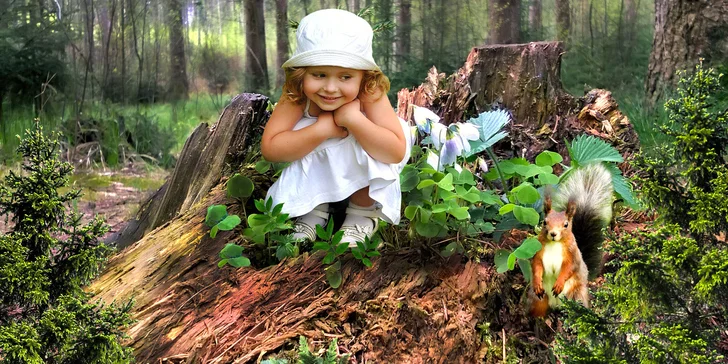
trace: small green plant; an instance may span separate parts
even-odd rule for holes
[[[218,267],[223,268],[227,263],[236,268],[245,267],[249,267],[251,263],[248,258],[242,255],[244,248],[236,244],[228,243],[224,247],[219,254],[221,260],[218,264]]]
[[[300,336],[298,353],[299,357],[297,361],[298,364],[344,364],[348,363],[350,354],[340,355],[338,353],[337,339],[334,338],[324,353],[316,354],[312,353],[305,336]]]
[[[226,231],[232,230],[241,223],[240,217],[236,215],[228,215],[226,205],[212,205],[208,207],[205,220],[205,224],[211,228],[210,233],[210,238],[215,238],[219,230]]]
[[[329,221],[325,230],[319,225],[316,226],[316,233],[320,241],[313,242],[313,251],[322,251],[326,252],[322,262],[328,266],[325,269],[325,274],[329,285],[333,288],[337,288],[342,284],[341,263],[338,257],[346,252],[349,244],[341,243],[343,236],[343,231],[333,232],[333,221]]]
[[[247,219],[249,228],[244,229],[244,235],[250,238],[253,242],[270,247],[278,245],[279,243],[288,244],[292,243],[283,232],[288,232],[292,227],[287,213],[282,213],[283,204],[278,204],[274,207],[272,197],[265,201],[261,199],[254,201],[257,210],[262,214],[250,214]]]

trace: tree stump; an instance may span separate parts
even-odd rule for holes
[[[406,120],[410,120],[412,111],[409,105],[428,107],[443,118],[445,124],[464,120],[495,107],[508,109],[512,113],[514,121],[510,128],[508,141],[499,143],[497,150],[504,156],[522,156],[530,160],[543,150],[555,149],[568,157],[563,141],[585,132],[605,138],[623,150],[629,149],[633,155],[638,146],[638,139],[628,119],[618,111],[618,105],[609,92],[604,90],[593,90],[581,98],[576,98],[563,90],[560,78],[561,55],[565,52],[561,42],[535,42],[527,44],[495,45],[473,48],[463,66],[454,74],[447,78],[433,67],[428,74],[425,83],[413,90],[402,89],[398,94],[398,115]],[[611,126],[596,127],[594,120],[602,124],[606,119]],[[505,146],[510,141],[510,147]]]
[[[147,205],[127,237],[146,236],[111,259],[102,276],[89,287],[91,292],[108,302],[135,299],[134,315],[138,322],[127,332],[139,363],[248,363],[290,347],[299,335],[327,342],[338,337],[341,350],[348,351],[363,361],[420,363],[481,362],[486,358],[498,359],[503,339],[529,362],[547,362],[548,350],[543,350],[543,339],[533,337],[533,322],[526,316],[521,303],[525,283],[519,274],[496,274],[490,256],[477,263],[458,256],[445,259],[433,253],[438,247],[389,252],[375,260],[373,268],[365,269],[353,259],[345,258],[342,265],[343,285],[335,291],[326,284],[320,255],[304,255],[264,269],[217,268],[218,254],[226,242],[241,243],[241,231],[221,232],[212,240],[203,221],[209,204],[229,204],[230,213],[241,213],[240,207],[225,197],[225,176],[250,148],[265,120],[265,96],[244,94],[236,97],[213,127],[200,126],[188,140],[171,178]],[[399,114],[409,120],[409,103],[430,107],[449,123],[488,109],[494,102],[512,110],[515,120],[510,129],[510,142],[498,146],[509,153],[532,157],[546,147],[563,148],[563,137],[587,131],[623,144],[626,153],[637,140],[632,129],[608,91],[594,90],[583,98],[576,99],[561,90],[558,61],[562,50],[558,43],[534,43],[526,45],[493,46],[473,49],[465,65],[449,79],[433,70],[423,85],[412,91],[400,91]],[[502,248],[513,247],[526,237],[515,231],[499,243]]]
[[[202,199],[220,180],[231,168],[239,163],[261,136],[263,127],[268,117],[267,109],[268,97],[256,94],[240,94],[225,108],[218,121],[211,128],[205,123],[198,126],[187,140],[172,174],[162,187],[148,200],[143,205],[136,218],[132,220],[116,235],[110,238],[118,248],[122,249],[142,238],[144,234],[164,224]]]

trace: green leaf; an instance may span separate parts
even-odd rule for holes
[[[514,216],[521,222],[533,226],[537,226],[539,222],[540,217],[538,213],[535,209],[529,207],[515,206],[513,210]]]
[[[420,181],[419,173],[418,170],[410,165],[406,165],[403,170],[401,174],[400,180],[401,190],[403,192],[408,192],[412,190],[417,186]]]
[[[513,253],[516,257],[520,259],[530,259],[542,248],[542,244],[534,237],[527,238]]]
[[[323,261],[324,264],[329,264],[333,262],[335,258],[335,256],[333,252],[329,251],[324,258]]]
[[[515,254],[511,253],[508,257],[508,270],[513,270],[515,267],[516,258]]]
[[[532,270],[530,261],[525,259],[517,259],[517,263],[527,283],[531,283],[532,274]]]
[[[421,206],[411,205],[410,205],[405,208],[404,213],[405,217],[411,221],[415,218],[417,212],[420,207]]]
[[[473,186],[477,184],[475,180],[474,176],[471,171],[467,169],[463,169],[458,175],[457,179],[453,182],[455,183],[463,185],[468,185]]]
[[[265,205],[264,201],[262,199],[258,199],[254,201],[254,202],[256,209],[260,212],[266,212]]]
[[[632,187],[628,180],[624,178],[619,169],[616,165],[609,163],[611,164],[606,164],[607,169],[609,170],[612,175],[612,182],[614,190],[631,209],[636,210],[641,210],[642,208],[640,204],[637,200],[633,192]]]
[[[541,185],[553,185],[558,184],[560,178],[552,173],[543,173],[538,175],[538,183]]]
[[[417,189],[420,190],[425,188],[436,184],[436,182],[434,180],[430,179],[426,179],[421,181],[420,181],[418,185],[417,184]]]
[[[551,151],[543,151],[536,157],[535,161],[536,165],[541,166],[552,166],[559,163],[563,161],[563,157],[559,154]]]
[[[316,241],[318,242],[315,242],[312,248],[313,251],[321,250],[325,250],[326,251],[330,249],[330,245],[326,242],[320,241]]]
[[[432,208],[431,212],[436,214],[437,213],[447,212],[448,206],[447,205],[443,203],[439,203],[432,206]]]
[[[223,259],[218,263],[218,267],[220,268],[224,267],[227,263],[227,259]]]
[[[363,257],[362,252],[358,249],[352,249],[352,254],[356,259],[361,260]]]
[[[613,147],[606,142],[594,136],[583,134],[574,139],[570,145],[567,141],[567,147],[572,160],[572,168],[574,164],[583,166],[590,163],[599,162],[612,162],[621,163],[623,159],[620,153]]]
[[[502,204],[502,203],[499,197],[491,190],[486,190],[488,191],[484,191],[480,192],[480,199],[484,204],[493,205],[498,205]]]
[[[457,250],[458,241],[453,241],[443,248],[443,249],[440,254],[444,257],[449,257],[454,254]]]
[[[499,214],[502,215],[504,215],[508,213],[513,211],[516,206],[515,204],[509,203],[504,205],[499,209]]]
[[[423,223],[429,223],[430,220],[432,215],[432,211],[426,208],[422,207],[421,209],[420,207],[420,221]]]
[[[279,203],[273,208],[272,215],[280,217],[282,215],[278,215],[281,213],[283,207],[283,203]],[[285,214],[285,216],[281,222],[285,221],[285,219],[287,219],[288,214]]]
[[[512,192],[516,194],[516,197],[519,202],[523,204],[532,204],[536,202],[540,199],[540,195],[538,191],[529,183],[525,182],[513,189]]]
[[[251,196],[254,189],[254,185],[251,179],[246,176],[237,173],[228,180],[227,185],[227,194],[232,197],[239,198],[246,198]]]
[[[231,243],[227,243],[224,247],[220,252],[219,254],[220,258],[232,258],[241,256],[244,249],[243,247],[236,244]]]
[[[284,259],[284,258],[291,257],[291,258],[296,256],[295,252],[295,247],[293,244],[287,243],[286,244],[282,244],[277,246],[276,253],[276,258],[280,261]]]
[[[424,237],[429,238],[437,236],[440,230],[440,227],[433,223],[424,223],[416,220],[415,225],[415,231],[420,235]]]
[[[325,268],[325,275],[328,282],[331,287],[335,289],[339,288],[342,282],[343,278],[340,269],[340,262],[336,262],[338,263],[332,265]]]
[[[226,205],[212,205],[208,207],[206,216],[205,220],[205,224],[210,227],[217,225],[221,221],[227,216]]]
[[[267,201],[265,203],[265,211],[271,211],[271,210],[273,203],[272,197],[269,197]]]
[[[255,164],[255,169],[258,173],[263,174],[267,172],[270,168],[271,167],[271,163],[267,161],[263,160],[260,161]]]
[[[216,225],[220,230],[227,231],[231,230],[241,223],[241,218],[237,215],[228,215],[228,216]]]
[[[212,227],[210,231],[210,237],[214,239],[215,238],[217,234],[219,229],[218,225],[216,225]]]
[[[335,249],[336,254],[339,255],[343,254],[348,248],[348,244],[344,243],[341,243],[337,245]]]
[[[438,186],[443,189],[447,191],[452,191],[454,188],[452,181],[453,183],[453,175],[449,173],[443,178],[443,179],[438,182],[437,183]]]
[[[319,223],[315,227],[316,233],[319,238],[326,241],[330,240],[331,236],[329,231],[328,230],[323,228]],[[333,224],[328,224],[331,225]]]
[[[241,256],[239,257],[231,258],[227,259],[227,263],[236,268],[247,267],[251,265],[250,261],[247,257]]]
[[[370,268],[371,268],[373,264],[372,264],[371,260],[365,257],[361,259],[362,263],[366,266]]]
[[[503,273],[509,270],[508,267],[508,259],[511,252],[507,250],[501,249],[497,249],[495,253],[495,263],[497,270],[498,273]]]
[[[470,217],[468,210],[468,207],[463,206],[465,207],[451,208],[448,209],[448,213],[455,217],[456,219],[461,220],[468,220]]]
[[[467,157],[480,153],[504,138],[508,134],[502,129],[510,122],[511,117],[507,110],[500,109],[481,113],[478,116],[467,121],[477,126],[481,137],[475,141],[470,141],[471,149],[470,151],[463,154]]]
[[[268,216],[260,214],[250,214],[247,219],[248,225],[252,228],[260,227],[263,226],[267,225],[270,220]]]

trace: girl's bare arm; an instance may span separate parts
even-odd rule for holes
[[[385,163],[398,163],[404,159],[406,148],[406,140],[400,122],[385,94],[373,101],[365,100],[355,100],[348,104],[341,107],[334,112],[334,117],[337,125],[346,127],[354,136],[371,157]],[[359,110],[363,109],[364,114]]]
[[[300,159],[311,152],[327,138],[342,137],[348,136],[348,132],[334,123],[332,113],[321,113],[315,123],[307,127],[294,131],[293,128],[303,115],[304,106],[282,101],[275,108],[264,130],[261,142],[261,151],[266,160],[273,162],[290,162]]]

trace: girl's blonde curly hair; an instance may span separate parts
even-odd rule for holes
[[[282,90],[281,101],[288,101],[297,104],[301,104],[305,102],[306,98],[303,92],[303,79],[306,72],[306,67],[300,67],[296,68],[285,68],[286,79]],[[359,93],[377,99],[385,95],[390,90],[390,80],[379,70],[364,70],[360,89]]]

